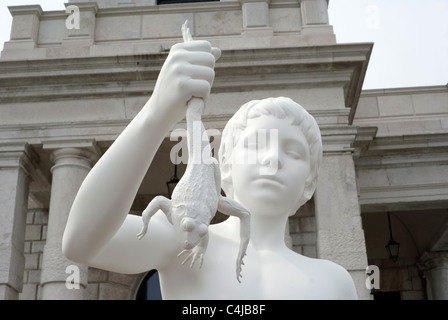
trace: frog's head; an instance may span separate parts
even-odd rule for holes
[[[208,233],[208,229],[207,225],[189,217],[184,217],[180,222],[180,231],[182,242],[182,246],[187,250],[191,249],[196,246],[203,237]]]

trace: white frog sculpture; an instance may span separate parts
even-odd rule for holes
[[[173,191],[171,199],[161,196],[156,196],[142,213],[143,227],[137,236],[140,240],[145,236],[151,218],[158,210],[162,210],[173,225],[184,249],[179,255],[188,254],[182,264],[191,259],[190,268],[198,259],[201,267],[208,243],[208,226],[218,210],[227,215],[240,217],[240,246],[236,264],[237,279],[240,283],[241,271],[250,236],[250,212],[236,201],[221,195],[221,175],[218,162],[212,155],[207,133],[201,119],[204,108],[204,100],[199,98],[192,98],[188,103],[186,115],[187,131],[187,140],[189,155],[187,167],[185,172]],[[192,40],[187,21],[182,27],[184,42]]]

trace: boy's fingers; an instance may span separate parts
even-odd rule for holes
[[[216,61],[221,57],[221,51],[220,49],[216,47],[212,47],[211,50],[211,52],[215,58],[215,62]]]
[[[201,51],[210,52],[212,47],[211,46],[210,42],[205,40],[192,40],[194,41],[185,42],[177,44],[177,45],[182,47],[186,50],[191,51]]]

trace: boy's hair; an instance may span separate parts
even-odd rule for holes
[[[221,167],[222,187],[228,197],[233,198],[233,185],[231,171],[231,159],[233,148],[237,144],[242,132],[247,126],[247,120],[257,118],[263,115],[273,116],[279,119],[285,119],[289,121],[291,125],[298,126],[302,131],[308,143],[310,154],[310,174],[306,181],[303,194],[298,201],[297,207],[292,214],[312,197],[316,187],[318,170],[322,160],[322,142],[319,127],[315,119],[301,106],[289,98],[281,97],[276,98],[269,98],[261,100],[253,100],[243,105],[228,122],[222,133],[221,144],[219,150],[219,162]]]

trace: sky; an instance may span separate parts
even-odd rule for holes
[[[375,89],[443,85],[448,84],[448,0],[330,0],[329,9],[329,19],[332,26],[338,43],[374,42],[374,46],[365,79],[363,89]],[[59,10],[65,10],[64,0],[0,0],[0,51],[3,50],[3,43],[9,40],[12,19],[7,8],[12,5],[40,4],[44,11]]]

